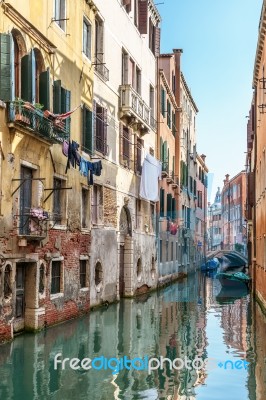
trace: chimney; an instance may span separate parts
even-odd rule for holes
[[[231,175],[227,174],[225,175],[226,179],[227,180],[225,180],[227,184],[229,180],[229,176]]]
[[[205,163],[206,155],[203,154],[199,157],[201,157],[204,163]]]

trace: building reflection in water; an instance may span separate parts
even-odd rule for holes
[[[247,299],[243,297],[226,304],[220,304],[217,298],[220,289],[218,281],[200,274],[197,280],[193,275],[181,283],[166,288],[161,292],[126,300],[91,313],[90,316],[48,329],[35,335],[28,334],[16,338],[14,342],[0,347],[0,399],[72,399],[72,398],[97,400],[124,399],[151,399],[183,400],[202,399],[198,389],[207,384],[204,389],[208,390],[209,370],[205,367],[199,370],[191,369],[171,370],[166,362],[163,369],[154,370],[150,375],[145,371],[129,370],[125,369],[114,375],[108,370],[73,371],[67,366],[65,370],[54,370],[54,358],[57,353],[62,353],[64,358],[122,357],[126,355],[130,359],[137,357],[166,357],[172,360],[180,358],[193,361],[197,356],[203,360],[213,355],[208,355],[208,341],[206,335],[209,311],[214,309],[218,317],[217,328],[222,332],[223,342],[227,347],[251,360],[256,358],[256,363],[252,362],[246,382],[250,399],[265,400],[266,387],[265,382],[265,364],[266,346],[263,337],[265,333],[266,321],[258,305],[250,306],[247,313]],[[251,327],[251,313],[254,309],[254,322]],[[216,398],[214,393],[208,393],[209,398]],[[237,383],[245,386],[245,381]]]

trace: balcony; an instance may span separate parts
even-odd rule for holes
[[[168,162],[164,162],[163,160],[162,165],[162,177],[167,177],[168,179],[169,171],[169,166]]]
[[[138,93],[134,90],[130,84],[125,85],[120,85],[120,118],[125,118],[129,119],[128,123],[136,129],[141,130],[139,131],[143,134],[147,133],[151,130],[156,131],[156,121],[152,115],[151,108],[146,104]]]
[[[98,65],[97,62],[94,64],[95,70],[105,82],[109,81],[109,71],[107,67],[102,63],[98,63]]]
[[[168,184],[173,184],[174,182],[174,171],[169,171],[168,177],[166,177],[166,180]]]
[[[25,103],[22,101],[14,101],[8,103],[7,111],[7,115],[9,128],[23,129],[23,131],[27,131],[31,134],[46,140],[51,144],[56,143],[60,143],[64,140],[69,140],[69,124],[66,123],[66,121],[58,120],[52,113],[48,112],[44,112],[40,109],[36,108],[30,103]],[[48,116],[47,118],[46,113]]]

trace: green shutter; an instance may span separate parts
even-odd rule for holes
[[[32,92],[32,77],[33,79],[32,72],[32,53],[28,54],[21,58],[21,96],[24,101],[32,102],[33,93]]]
[[[164,189],[161,188],[160,191],[160,216],[163,217],[164,215],[164,204],[165,196],[164,192],[165,193]]]
[[[4,101],[8,101],[12,100],[12,67],[13,63],[12,44],[12,36],[9,34],[0,34],[0,99]]]
[[[92,111],[84,107],[83,110],[83,144],[85,152],[91,154],[93,153],[93,141],[92,122]]]
[[[40,74],[39,79],[39,103],[43,105],[43,110],[50,110],[50,74],[49,67],[48,69]]]
[[[180,164],[180,184],[183,185],[184,185],[183,176],[183,162],[181,159]]]
[[[167,217],[171,218],[172,216],[172,196],[171,194],[167,194]]]
[[[176,204],[176,199],[174,198],[172,198],[172,218],[173,220],[176,219],[177,215]]]
[[[54,81],[53,92],[53,112],[56,114],[61,114],[61,80],[56,80],[58,81]]]
[[[163,140],[161,136],[160,139],[160,161],[163,161]]]
[[[71,92],[69,90],[65,90],[65,112],[67,112],[71,110]],[[71,117],[68,117],[66,120],[66,131],[69,132],[70,132]]]
[[[165,109],[165,105],[166,95],[165,91],[161,86],[161,113],[164,117]]]

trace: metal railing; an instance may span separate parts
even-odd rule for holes
[[[63,142],[63,140],[69,140],[69,125],[64,121],[57,119],[54,117],[48,118],[44,116],[44,112],[40,109],[34,107],[34,105],[20,101],[8,102],[7,117],[9,123],[13,123],[22,127],[53,143]]]
[[[109,81],[109,70],[105,65],[101,63],[97,64],[97,62],[94,64],[95,68],[95,72],[96,70],[98,74],[102,77],[105,82]]]

